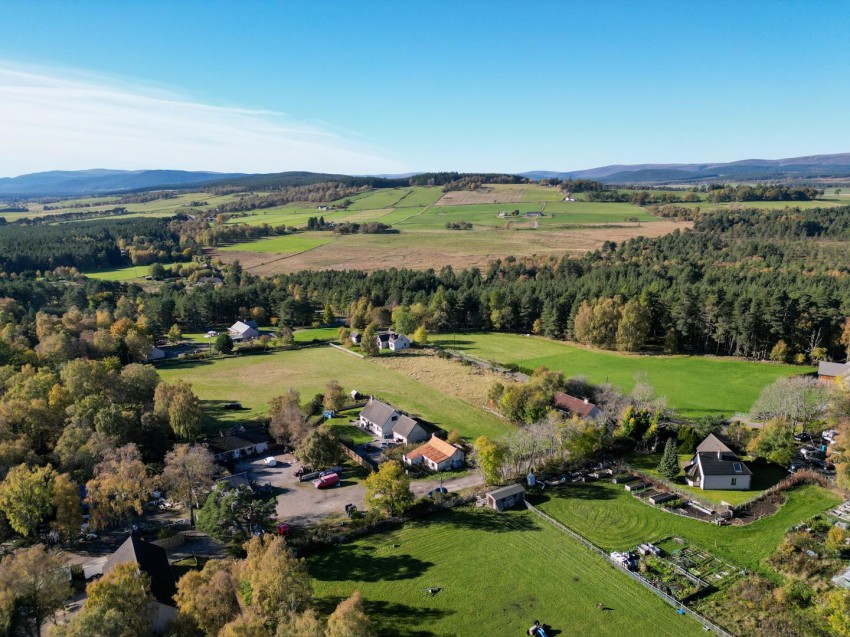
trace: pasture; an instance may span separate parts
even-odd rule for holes
[[[632,355],[594,349],[545,338],[498,333],[454,334],[433,335],[430,342],[502,364],[516,364],[528,369],[542,367],[563,372],[567,376],[583,376],[593,383],[610,382],[625,392],[631,392],[637,374],[645,374],[658,395],[666,397],[670,406],[686,416],[722,415],[730,416],[738,412],[747,412],[764,387],[779,378],[813,372],[812,368],[768,363],[752,362],[731,358],[691,356],[662,356]]]
[[[242,251],[281,254],[292,254],[307,251],[330,242],[334,238],[328,233],[313,232],[285,235],[263,238],[256,241],[229,245],[218,249],[225,252],[234,251]]]
[[[107,281],[129,281],[135,279],[142,279],[150,274],[151,265],[140,265],[136,266],[121,266],[113,268],[103,269],[84,273],[89,278]],[[178,264],[163,264],[166,269]]]
[[[182,380],[191,383],[195,392],[203,402],[207,426],[211,428],[257,418],[265,414],[270,400],[292,388],[300,391],[302,403],[308,402],[315,394],[323,392],[328,381],[337,380],[346,391],[356,390],[364,395],[373,395],[447,430],[456,429],[465,437],[470,438],[480,435],[500,436],[510,430],[510,424],[456,397],[442,393],[431,386],[406,374],[354,356],[330,347],[322,346],[295,350],[236,356],[228,358],[180,362],[159,367],[160,376],[167,381]],[[245,409],[241,411],[224,411],[220,406],[229,401],[239,401]]]
[[[314,579],[314,591],[320,611],[329,613],[341,599],[358,589],[364,598],[365,610],[376,625],[378,635],[397,637],[452,637],[460,635],[485,635],[495,637],[521,636],[536,618],[552,629],[549,635],[615,637],[628,634],[634,637],[682,637],[703,634],[703,627],[693,620],[677,614],[674,609],[571,538],[526,511],[512,511],[500,514],[484,509],[459,508],[421,521],[411,522],[397,530],[375,534],[308,557],[307,566]],[[442,589],[432,597],[425,590],[433,586]]]
[[[657,542],[670,537],[683,538],[740,567],[763,571],[767,568],[762,561],[776,549],[785,534],[793,526],[840,503],[840,497],[817,486],[802,486],[786,492],[787,500],[776,512],[745,526],[719,526],[673,514],[644,503],[624,490],[623,486],[604,481],[591,483],[576,483],[553,489],[546,489],[545,494],[531,496],[529,500],[543,511],[607,551],[626,550],[646,541]]]

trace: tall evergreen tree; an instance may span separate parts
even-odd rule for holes
[[[671,480],[675,479],[680,474],[680,468],[678,458],[678,450],[673,438],[669,438],[666,443],[663,454],[658,466],[658,470],[666,479]]]

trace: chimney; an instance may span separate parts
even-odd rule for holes
[[[719,449],[717,452],[717,456],[718,460],[721,460],[722,458],[722,453]]]
[[[589,402],[587,398],[584,398],[583,400],[584,404],[589,404]]]

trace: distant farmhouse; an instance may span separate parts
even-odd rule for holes
[[[387,349],[391,351],[400,351],[410,348],[412,344],[411,340],[407,336],[397,333],[392,330],[381,330],[375,337],[379,350]],[[354,331],[350,333],[349,338],[352,344],[359,345],[362,343],[362,333]]]
[[[259,335],[258,325],[256,321],[252,320],[246,321],[238,321],[229,328],[229,334],[234,341],[248,341],[257,338]]]
[[[711,433],[697,448],[693,460],[684,469],[688,486],[697,487],[703,490],[747,490],[751,488],[752,472],[727,446]]]
[[[595,404],[591,403],[586,399],[577,398],[563,392],[556,392],[554,396],[554,407],[558,410],[569,415],[575,415],[581,418],[596,418],[601,416],[602,412]]]
[[[822,383],[830,383],[838,379],[850,379],[850,363],[837,363],[820,361],[818,367],[818,380]]]
[[[412,343],[409,338],[402,334],[398,334],[391,330],[379,332],[377,336],[378,346],[380,350],[387,349],[391,351],[401,351],[410,347]]]
[[[433,435],[427,443],[404,455],[404,461],[409,465],[423,464],[432,471],[444,471],[459,468],[463,466],[465,458],[463,450]]]
[[[215,460],[220,462],[262,453],[268,450],[269,444],[269,437],[263,428],[255,427],[248,427],[241,425],[224,431],[220,435],[208,438],[205,442],[208,448],[213,455]]]
[[[404,444],[412,444],[425,441],[429,436],[428,432],[414,419],[382,401],[371,398],[361,412],[359,419],[360,426],[370,431],[381,438],[395,440]]]

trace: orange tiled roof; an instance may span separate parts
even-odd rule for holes
[[[440,463],[452,457],[458,449],[455,446],[434,436],[429,441],[406,455],[407,458],[411,459],[423,456],[435,463]]]

